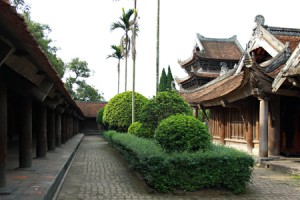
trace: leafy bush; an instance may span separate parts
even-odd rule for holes
[[[153,136],[152,131],[147,127],[143,124],[139,122],[134,122],[133,125],[132,123],[128,129],[128,133],[131,134],[132,134],[139,137],[149,138]]]
[[[207,152],[199,151],[191,153],[187,152],[168,154],[156,143],[152,140],[137,137],[131,134],[121,134],[115,132],[110,133],[113,146],[129,161],[130,167],[140,173],[145,179],[148,185],[158,191],[162,192],[178,190],[194,191],[203,188],[221,188],[228,189],[236,193],[241,193],[245,192],[246,186],[250,181],[254,163],[254,159],[249,155],[243,152],[230,148],[219,145],[213,145]]]
[[[156,97],[153,97],[145,107],[143,111],[141,122],[147,127],[151,129],[153,134],[155,130],[160,122],[161,121],[172,115],[179,114],[193,115],[192,114],[192,110],[190,107],[182,97],[174,91],[166,91],[164,92],[159,92]]]
[[[155,136],[154,136],[156,140],[162,147],[164,149],[168,152],[174,152],[191,151],[204,150],[208,149],[210,145],[210,141],[211,137],[205,125],[193,116],[179,115],[175,115],[161,121],[155,132]]]
[[[101,108],[100,108],[97,114],[96,122],[99,124],[104,125],[103,120],[103,115],[105,107],[105,106]]]
[[[108,102],[104,111],[103,117],[104,123],[110,128],[108,129],[117,130],[123,132],[127,131],[132,122],[132,93],[131,91],[127,91],[119,94],[115,96]],[[138,93],[135,93],[135,117],[136,121],[140,121],[141,119],[142,110],[148,102],[148,99],[142,95]]]

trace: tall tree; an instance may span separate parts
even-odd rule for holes
[[[166,86],[168,87],[165,87],[169,90],[172,90],[172,86],[174,83],[173,84],[174,79],[172,74],[170,66],[168,66],[167,82]]]
[[[118,45],[111,45],[111,48],[114,50],[112,54],[108,55],[107,59],[108,58],[114,58],[118,59],[117,72],[118,70],[118,95],[120,91],[119,89],[120,87],[119,88],[120,84],[120,60],[123,59],[123,54],[121,48],[121,46],[120,45],[116,46]]]
[[[133,75],[132,98],[132,123],[136,122],[135,121],[135,71],[136,65],[136,37],[138,28],[137,23],[137,0],[134,0],[134,12],[133,29],[132,39],[133,43],[132,51],[133,69]]]
[[[132,123],[136,122],[135,121],[135,74],[136,50],[136,34],[138,29],[137,22],[137,0],[134,0],[134,18],[132,22],[130,23],[133,25],[132,38],[133,43],[132,47],[132,51],[133,69],[133,75],[132,98]]]
[[[157,36],[156,40],[157,38],[156,47],[156,94],[158,93],[159,89],[159,44],[160,28],[160,0],[157,0]]]
[[[167,87],[168,79],[164,68],[163,68],[160,79],[158,92],[162,92],[167,90]]]
[[[90,72],[91,72],[88,66],[87,62],[79,60],[79,58],[73,58],[70,63],[67,64],[67,68],[70,72],[70,76],[66,78],[65,86],[73,98],[74,100],[89,101],[103,101],[104,99],[102,93],[99,93],[98,90],[91,86],[86,83],[85,79],[90,77]]]
[[[25,21],[30,31],[33,35],[37,41],[40,46],[43,50],[47,56],[50,62],[57,72],[60,78],[62,78],[65,72],[65,65],[63,61],[57,55],[57,53],[58,47],[53,46],[52,43],[53,42],[48,36],[51,31],[51,28],[46,24],[42,24],[34,21],[30,19],[30,14],[26,12],[25,11],[23,15],[25,20]]]
[[[129,32],[132,31],[133,27],[133,25],[130,19],[133,14],[134,14],[134,10],[133,9],[129,9],[126,13],[124,9],[122,9],[122,16],[119,18],[120,20],[116,22],[113,22],[111,26],[111,30],[120,29],[124,30],[124,34],[121,39],[121,45],[125,59],[125,91],[127,91],[127,62],[128,54],[130,50],[131,40],[130,42]]]

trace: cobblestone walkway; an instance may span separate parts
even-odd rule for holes
[[[268,199],[290,199],[288,200],[300,199],[300,177],[273,171],[269,169],[256,167],[254,171],[254,176],[251,184],[248,186],[246,194],[240,195],[234,195],[228,192],[212,190],[189,193],[182,195],[158,194],[150,194],[144,185],[128,167],[126,163],[116,151],[112,148],[99,136],[85,136],[75,157],[58,197],[59,200],[90,200],[103,199],[108,200],[112,199],[117,200],[166,200],[186,200],[209,199]]]

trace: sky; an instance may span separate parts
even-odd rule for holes
[[[170,67],[174,77],[183,78],[187,75],[178,63],[178,60],[185,60],[189,58],[196,43],[196,32],[208,38],[229,38],[235,35],[244,49],[251,36],[255,24],[254,19],[259,13],[265,17],[265,25],[290,28],[300,28],[299,18],[300,14],[298,4],[296,0],[279,1],[275,0],[253,0],[249,1],[233,0],[211,0],[207,1],[195,0],[160,0],[160,6],[160,74],[162,69]],[[82,61],[86,61],[93,74],[87,81],[103,94],[106,101],[117,94],[117,59],[107,59],[108,55],[112,53],[111,45],[120,43],[120,39],[123,34],[121,30],[110,31],[111,23],[118,21],[123,9],[133,8],[133,0],[56,0],[25,0],[31,7],[31,19],[37,22],[49,25],[52,30],[49,37],[54,41],[54,46],[59,47],[58,56],[66,63],[77,57]],[[140,31],[137,39],[136,78],[136,84],[135,91],[149,98],[155,96],[156,80],[156,36],[157,0],[137,0],[138,20]],[[128,83],[127,90],[132,90],[132,64],[131,56],[128,60]],[[121,61],[120,93],[125,91],[124,80],[125,61]]]

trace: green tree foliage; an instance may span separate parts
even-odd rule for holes
[[[131,91],[127,91],[119,94],[113,97],[107,104],[104,113],[103,117],[104,123],[110,128],[108,129],[116,130],[124,132],[128,132],[127,131],[132,122],[132,93]],[[135,94],[136,104],[136,108],[135,112],[137,121],[141,121],[143,109],[148,102],[149,100],[145,97],[142,95],[136,92]]]
[[[175,115],[161,121],[155,132],[155,140],[161,145],[163,149],[170,153],[175,152],[181,152],[186,151],[191,152],[201,150],[207,150],[210,145],[210,141],[211,137],[205,125],[194,117],[185,115]]]
[[[159,86],[159,92],[168,91],[172,90],[172,86],[173,82],[174,79],[171,71],[170,66],[168,66],[168,71],[167,75],[164,68],[163,68],[160,79]]]
[[[105,128],[105,125],[103,121],[103,116],[105,108],[105,106],[101,108],[100,108],[97,114],[97,116],[96,120],[97,124],[103,125]]]
[[[172,86],[174,78],[173,77],[170,66],[168,66],[167,82],[166,86],[167,90],[172,90]]]
[[[167,91],[167,83],[168,79],[167,81],[167,76],[164,68],[163,68],[160,79],[159,86],[159,92]]]
[[[30,11],[30,6],[23,0],[10,0],[11,5],[15,7],[17,11],[21,12],[22,13],[29,13]]]
[[[113,53],[107,56],[107,58],[114,58],[118,60],[117,70],[118,72],[118,93],[119,95],[120,87],[120,60],[123,59],[124,56],[123,55],[122,49],[120,45],[116,46],[118,45],[111,45],[112,50],[113,48]]]
[[[54,46],[52,46],[52,42],[53,42],[48,36],[51,31],[51,29],[48,25],[39,23],[32,20],[31,19],[29,13],[25,12],[23,16],[24,16],[25,21],[29,29],[48,58],[50,62],[58,74],[60,78],[62,78],[65,72],[65,66],[63,60],[58,57],[57,56],[57,52],[58,48]]]
[[[71,60],[71,62],[67,64],[67,69],[71,72],[70,76],[66,78],[66,80],[65,84],[66,88],[74,99],[74,100],[87,101],[103,101],[104,99],[102,95],[98,90],[91,86],[86,83],[85,79],[90,77],[90,72],[91,72],[88,66],[87,62],[79,60],[79,58],[75,58]]]
[[[129,36],[129,33],[133,31],[134,25],[134,24],[131,19],[134,13],[134,11],[133,9],[129,9],[126,13],[124,9],[122,9],[122,14],[118,21],[112,23],[111,28],[112,31],[116,29],[121,29],[124,31],[124,35],[121,37],[121,41],[120,45],[121,45],[122,52],[125,58],[125,92],[127,89],[127,60],[131,46],[131,40]]]
[[[172,115],[181,114],[192,115],[192,110],[185,100],[177,93],[174,91],[167,91],[163,92],[159,92],[156,97],[153,97],[145,107],[145,108],[142,113],[143,116],[140,122],[141,122],[152,130],[153,135],[156,128],[160,122],[161,121]]]

